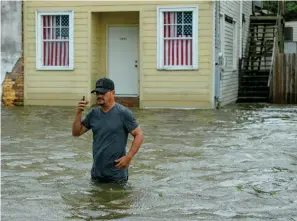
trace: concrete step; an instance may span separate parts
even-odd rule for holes
[[[269,87],[265,86],[261,86],[260,84],[260,86],[256,85],[255,86],[249,85],[243,85],[239,86],[239,89],[243,91],[265,91],[269,90]]]
[[[269,98],[268,96],[238,96],[237,103],[247,103],[251,102],[252,103],[263,102],[267,102],[269,101],[268,97]]]
[[[120,97],[116,96],[115,98],[116,102],[117,102],[123,105],[123,106],[130,107],[139,107],[139,97]]]

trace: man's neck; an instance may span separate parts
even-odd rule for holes
[[[105,112],[107,112],[113,108],[116,102],[114,101],[111,102],[111,103],[104,106],[101,106],[101,110]]]

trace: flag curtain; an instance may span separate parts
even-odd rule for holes
[[[163,16],[164,22],[163,20],[164,46],[164,66],[184,66],[188,67],[193,65],[193,39],[192,37],[193,27],[192,23],[193,19],[193,12],[163,12]]]
[[[47,16],[42,16],[43,28],[43,66],[69,66],[69,15],[49,15]]]

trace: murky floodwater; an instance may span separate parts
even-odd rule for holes
[[[91,132],[79,138],[71,137],[71,126],[76,108],[44,107],[2,107],[2,132],[1,136],[2,148],[2,177],[2,220],[27,220],[31,221],[50,220],[145,220],[258,220],[297,220],[297,107],[286,107],[262,105],[234,105],[219,111],[209,110],[182,111],[178,110],[133,110],[145,133],[145,143],[136,156],[129,171],[129,183],[125,186],[97,185],[90,181],[90,170],[92,162],[91,149]]]

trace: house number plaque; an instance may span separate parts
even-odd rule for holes
[[[120,38],[120,40],[127,40],[127,38],[123,37],[124,38]]]

